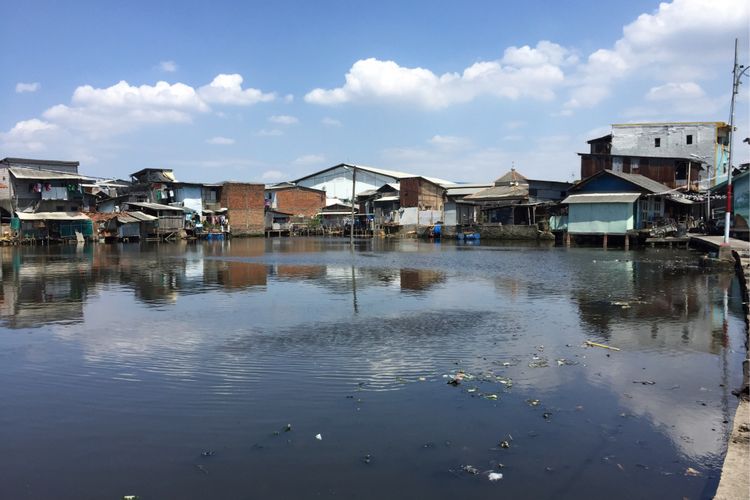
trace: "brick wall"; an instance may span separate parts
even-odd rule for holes
[[[225,183],[221,192],[221,206],[228,209],[228,216],[232,235],[238,236],[255,235],[263,235],[265,226],[264,221],[264,192],[265,186],[261,184],[239,183]]]
[[[321,209],[325,207],[326,195],[324,191],[313,191],[305,189],[295,188],[290,188],[276,191],[276,210],[296,216],[302,215],[309,218],[314,217]]]

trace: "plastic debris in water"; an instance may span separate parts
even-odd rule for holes
[[[136,495],[125,495],[121,498],[124,500],[138,500],[140,497]]]
[[[291,424],[287,424],[284,429],[285,432],[288,432],[292,430],[292,426]]]
[[[688,476],[693,476],[691,477],[699,476],[701,473],[697,470],[691,467],[688,467],[685,472],[685,475]]]
[[[471,465],[465,465],[460,468],[465,472],[474,475],[480,474],[477,468]]]
[[[528,399],[527,402],[530,406],[537,406],[540,404],[540,400],[536,399]]]
[[[210,457],[215,455],[217,453],[213,450],[205,450],[201,452],[201,456],[204,457]]]
[[[503,478],[503,474],[502,473],[490,472],[488,475],[488,479],[491,481],[497,481]]]
[[[322,433],[321,435],[320,433],[316,435],[315,438],[320,441],[321,439],[322,441]]]
[[[488,394],[484,396],[484,397],[489,400],[498,400],[498,396],[495,394]]]
[[[510,448],[510,445],[508,441],[506,440],[502,441],[499,444],[501,448],[506,449]]]

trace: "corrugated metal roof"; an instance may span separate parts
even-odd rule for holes
[[[38,212],[34,213],[16,212],[18,218],[25,221],[44,220],[58,220],[62,221],[85,220],[92,220],[84,214],[76,212]]]
[[[459,196],[472,195],[477,193],[492,186],[491,184],[483,184],[485,185],[473,186],[466,186],[458,185],[454,187],[447,188],[447,196]]]
[[[567,204],[594,203],[632,203],[638,199],[641,195],[640,193],[589,193],[585,194],[578,194],[570,195],[560,203]]]
[[[670,188],[658,182],[639,174],[631,174],[606,170],[609,173],[639,186],[653,193],[661,193],[671,191]]]
[[[183,212],[183,207],[175,207],[167,205],[153,203],[141,202],[126,202],[122,204],[126,204],[131,206],[149,209],[152,210],[167,210],[172,211]]]
[[[83,176],[61,172],[20,167],[10,167],[9,169],[12,174],[18,179],[47,180],[89,180],[90,178]]]
[[[397,201],[401,200],[399,196],[385,196],[378,199],[374,200],[375,203],[380,202]]]
[[[404,178],[421,177],[429,181],[442,186],[456,184],[455,182],[443,179],[423,176],[416,174],[391,170],[384,169],[355,164],[339,164],[308,175],[291,182],[298,184],[299,182],[309,178],[340,167],[348,167],[389,177],[399,180]]]
[[[513,185],[495,186],[481,190],[464,198],[468,200],[480,200],[485,201],[524,198],[528,196],[529,192],[527,184],[521,184],[517,185]]]

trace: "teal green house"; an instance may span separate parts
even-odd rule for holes
[[[571,188],[562,203],[568,206],[567,231],[572,235],[625,235],[630,232],[648,228],[669,219],[678,221],[692,215],[694,203],[686,198],[682,198],[667,186],[641,175],[603,170],[577,183]]]
[[[748,234],[750,222],[750,170],[746,164],[739,169],[735,169],[732,180],[732,193],[733,191],[732,203],[733,209],[731,227],[732,232]],[[711,193],[715,195],[726,194],[727,183],[726,181],[713,188]],[[721,211],[724,207],[723,201],[719,201],[718,207]]]

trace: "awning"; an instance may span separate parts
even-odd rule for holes
[[[47,220],[70,221],[82,221],[91,220],[89,217],[81,213],[75,212],[40,212],[34,213],[16,212],[18,219],[24,221]]]
[[[639,193],[589,193],[587,194],[580,194],[570,195],[561,202],[564,204],[575,204],[598,203],[633,203],[642,195]]]
[[[143,208],[156,211],[170,211],[183,212],[183,207],[175,207],[173,206],[160,204],[143,202],[123,202],[123,204],[139,208]]]

